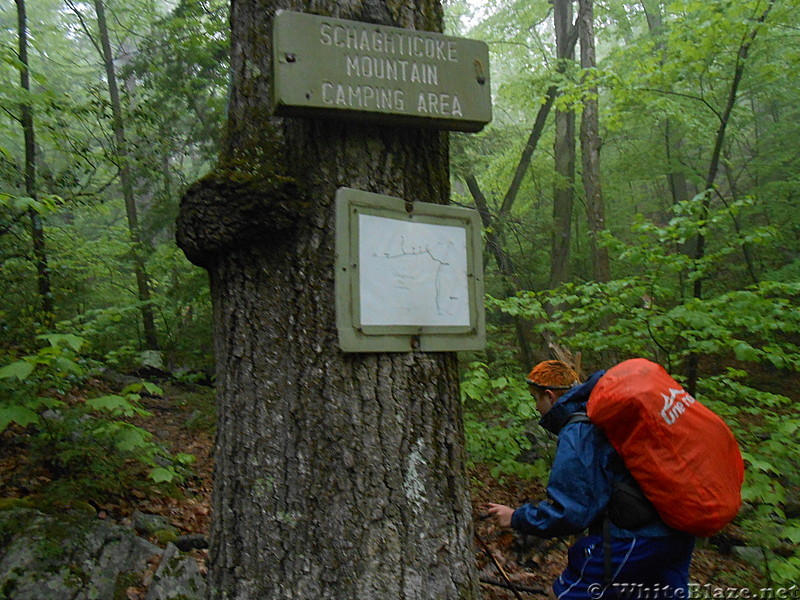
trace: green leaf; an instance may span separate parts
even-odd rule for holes
[[[765,473],[769,472],[776,473],[780,472],[770,463],[764,460],[761,460],[756,458],[750,454],[742,451],[743,458],[749,463],[752,468]]]
[[[52,346],[57,347],[66,345],[73,349],[77,353],[86,341],[84,338],[71,334],[43,334],[36,337],[45,340]]]
[[[491,381],[492,386],[499,389],[502,389],[508,386],[509,382],[508,377],[501,376]]]
[[[130,428],[126,428],[118,434],[116,441],[117,448],[122,451],[128,451],[143,447],[147,445],[150,434],[146,431],[137,427],[131,426]]]
[[[184,453],[177,453],[174,458],[179,464],[186,465],[190,465],[196,462],[196,456],[192,454]]]
[[[34,365],[24,360],[15,362],[0,368],[0,379],[7,379],[15,377],[21,381],[27,378],[31,374],[34,369]]]
[[[150,473],[150,477],[155,483],[172,482],[176,475],[174,471],[170,469],[162,467],[158,467],[153,469]]]
[[[92,408],[98,410],[104,410],[110,412],[119,412],[126,415],[134,414],[134,406],[124,397],[116,395],[109,395],[87,400],[86,399],[86,404]]]
[[[753,347],[748,344],[744,342],[740,342],[735,345],[733,349],[736,356],[737,360],[746,362],[749,361],[757,361],[758,357],[758,353]]]
[[[787,539],[793,543],[796,544],[800,543],[800,527],[789,527],[783,530],[782,537]]]
[[[152,395],[163,396],[163,390],[157,385],[150,382],[142,382],[143,387],[148,393]]]
[[[43,407],[47,409],[55,409],[63,407],[67,404],[63,401],[56,399],[58,398],[46,397],[37,397],[34,401],[30,401],[25,404],[30,408],[39,407]]]
[[[54,364],[65,373],[70,373],[76,375],[83,375],[84,371],[82,367],[73,361],[69,359],[62,356],[58,356],[55,361]]]
[[[0,409],[0,432],[4,431],[12,422],[20,425],[24,427],[30,424],[39,422],[39,418],[38,414],[28,408],[21,406],[14,406]]]
[[[126,386],[122,391],[122,393],[131,393],[140,394],[144,392],[152,395],[161,396],[163,395],[163,390],[158,385],[144,381],[140,381]]]

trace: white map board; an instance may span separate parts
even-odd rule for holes
[[[462,227],[416,222],[360,213],[358,218],[359,236],[358,240],[360,273],[360,313],[362,325],[461,326],[470,326],[466,228]]]
[[[340,349],[345,352],[441,352],[479,350],[485,346],[485,326],[481,232],[480,216],[474,209],[414,201],[343,187],[336,192],[336,246],[335,269],[336,325]]]

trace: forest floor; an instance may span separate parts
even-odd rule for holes
[[[135,423],[151,432],[155,441],[165,446],[172,452],[190,453],[196,457],[191,474],[173,494],[154,494],[133,488],[125,499],[96,507],[98,517],[129,525],[134,511],[163,515],[182,535],[195,534],[208,535],[211,515],[211,498],[213,463],[213,393],[205,387],[164,384],[164,396],[144,396],[141,404],[152,416],[137,418]],[[488,501],[515,505],[545,496],[541,485],[509,477],[498,479],[490,475],[488,468],[475,467],[469,471],[475,524],[475,557],[480,576],[483,600],[498,600],[543,597],[551,582],[564,568],[569,540],[538,540],[530,547],[521,549],[519,540],[511,531],[498,528],[492,521],[481,519],[481,506]],[[690,580],[700,585],[708,584],[715,588],[756,588],[762,585],[762,578],[753,567],[720,552],[707,541],[701,541],[695,551]],[[5,485],[14,479],[8,470],[21,463],[0,448],[0,483],[4,489],[3,496],[16,496],[21,492]],[[202,572],[206,570],[207,550],[191,550]],[[146,588],[134,586],[128,589],[128,600],[139,600],[145,596]],[[503,584],[507,577],[518,589],[516,593],[486,581]]]

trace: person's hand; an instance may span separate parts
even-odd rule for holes
[[[513,515],[514,509],[508,506],[500,504],[488,503],[485,506],[487,515],[494,518],[501,527],[510,527],[512,515]]]

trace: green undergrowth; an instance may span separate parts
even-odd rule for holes
[[[155,441],[150,431],[132,422],[151,415],[142,405],[143,396],[163,394],[161,388],[153,383],[142,381],[128,385],[117,393],[86,395],[86,390],[92,390],[88,380],[102,365],[90,359],[82,351],[86,340],[78,336],[66,334],[47,334],[39,336],[42,345],[36,352],[6,359],[0,370],[0,433],[8,444],[26,455],[19,472],[11,474],[11,482],[20,494],[31,494],[42,499],[44,504],[71,506],[82,503],[98,504],[111,499],[127,496],[131,489],[152,490],[167,493],[177,493],[179,484],[190,472],[194,457],[187,453],[172,453]]]

